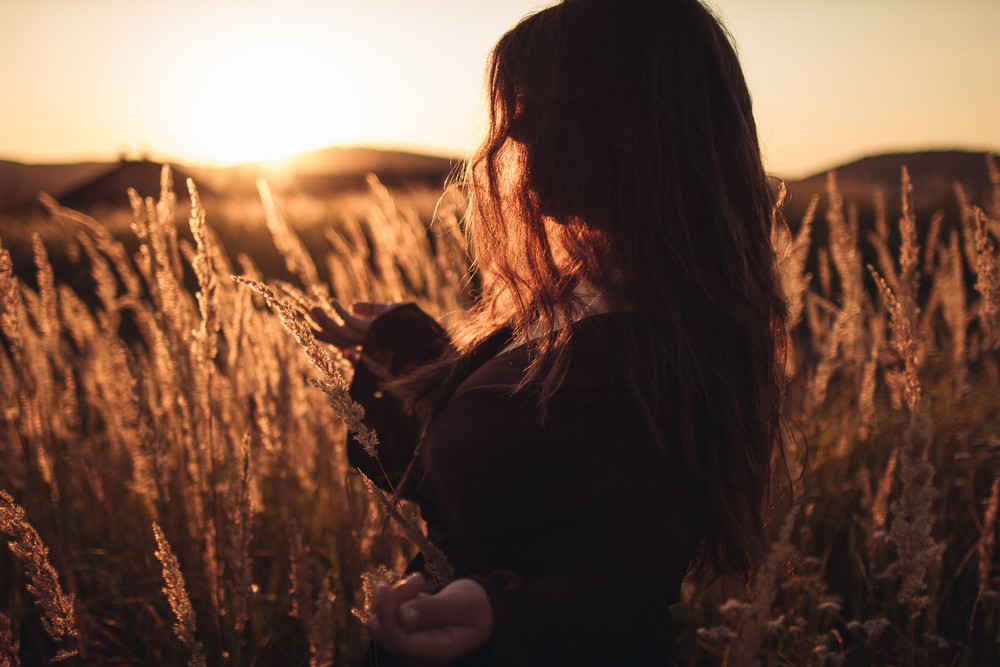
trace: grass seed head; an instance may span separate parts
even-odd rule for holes
[[[11,537],[8,544],[12,552],[21,560],[29,579],[27,588],[43,612],[42,623],[45,630],[56,644],[65,652],[64,658],[77,652],[67,647],[67,642],[78,635],[74,614],[74,602],[72,596],[64,594],[55,570],[48,559],[48,550],[33,527],[26,521],[24,511],[6,491],[0,490],[0,531]]]
[[[179,563],[164,535],[160,527],[154,523],[153,530],[157,546],[155,554],[162,564],[165,585],[163,589],[175,617],[173,631],[191,655],[188,662],[189,667],[204,667],[206,663],[201,643],[195,639],[196,625],[195,613],[190,601]]]

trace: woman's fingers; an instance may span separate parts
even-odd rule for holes
[[[426,588],[426,581],[422,574],[416,573],[400,581],[392,587],[392,591],[397,604],[401,604],[425,592]]]
[[[331,306],[344,323],[344,327],[355,333],[359,334],[363,337],[369,329],[374,318],[362,315],[360,316],[344,307],[337,299],[330,299]]]
[[[394,626],[398,625],[394,618],[397,611],[391,600],[391,596],[388,585],[381,584],[376,587],[373,598],[373,611],[368,621],[369,628],[376,637],[390,639],[394,634]]]
[[[401,602],[398,614],[402,626],[412,632],[422,629],[437,627],[458,629],[463,628],[470,630],[473,634],[484,633],[487,638],[492,632],[492,610],[488,596],[482,586],[470,579],[458,579],[434,595],[418,596],[409,601]]]
[[[370,321],[363,317],[359,317],[349,310],[344,307],[337,299],[329,299],[330,305],[336,313],[344,322],[344,326],[354,330],[367,330],[368,325],[370,325]]]
[[[423,594],[426,586],[423,576],[418,573],[390,586],[382,584],[376,589],[374,602],[375,612],[374,619],[383,630],[393,631],[397,629],[401,632],[405,631],[399,623],[398,613],[401,605]]]
[[[406,653],[412,642],[410,634],[400,623],[399,614],[399,602],[393,589],[385,585],[381,585],[375,590],[374,603],[374,613],[369,623],[371,629],[377,640],[392,652],[399,654]]]
[[[352,311],[360,317],[373,318],[401,304],[393,303],[369,302],[356,302],[352,304]]]
[[[412,577],[392,587],[380,586],[375,593],[375,613],[368,624],[376,640],[392,653],[415,665],[445,665],[469,653],[488,641],[493,631],[492,611],[488,596],[480,584],[470,579],[459,579],[432,596],[423,592],[423,577]]]
[[[362,344],[375,316],[391,308],[391,304],[364,302],[353,304],[352,309],[348,310],[337,299],[330,299],[329,304],[339,318],[339,322],[335,320],[321,307],[315,307],[310,310],[310,316],[319,327],[314,333],[317,339],[344,348],[354,347]]]
[[[365,335],[332,319],[321,307],[315,307],[310,310],[309,315],[319,328],[314,330],[314,336],[319,340],[344,348],[352,347],[362,344]]]

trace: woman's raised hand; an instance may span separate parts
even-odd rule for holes
[[[320,329],[314,330],[314,334],[317,339],[334,345],[343,349],[348,349],[356,347],[362,344],[374,318],[392,308],[395,304],[367,302],[355,302],[348,311],[337,299],[330,299],[329,303],[342,322],[337,322],[321,307],[313,307],[308,314]]]
[[[416,574],[391,587],[383,585],[376,590],[373,615],[368,623],[376,642],[385,647],[389,652],[418,667],[437,667],[449,664],[485,644],[493,634],[493,617],[491,604],[485,589],[473,579],[458,578],[433,595],[425,593],[425,581],[422,575]]]

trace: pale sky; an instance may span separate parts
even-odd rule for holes
[[[185,162],[221,164],[279,158],[300,151],[336,145],[395,146],[463,157],[474,147],[484,118],[482,89],[486,56],[496,39],[527,12],[549,4],[541,0],[133,0],[0,0],[0,158],[39,163],[89,159],[114,160],[120,152]],[[937,148],[1000,149],[1000,0],[710,0],[736,38],[750,85],[769,171],[793,178],[877,152]]]

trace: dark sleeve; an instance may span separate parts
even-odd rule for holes
[[[366,424],[375,430],[379,440],[378,459],[372,458],[352,435],[347,439],[348,463],[363,472],[382,488],[388,488],[386,476],[393,485],[397,484],[411,461],[418,436],[416,420],[406,413],[398,399],[382,388],[386,381],[404,376],[420,365],[437,357],[449,343],[446,332],[436,321],[413,304],[403,304],[380,315],[373,321],[362,346],[362,355],[356,366],[350,389],[351,397],[364,408]]]
[[[661,666],[681,663],[682,659],[677,646],[670,613],[665,601],[646,584],[624,571],[609,567],[552,573],[532,581],[508,571],[497,571],[485,577],[472,577],[485,588],[491,600],[494,622],[494,632],[489,646],[490,664],[496,667],[549,667],[559,665],[571,665],[579,667],[604,667],[611,665]]]

